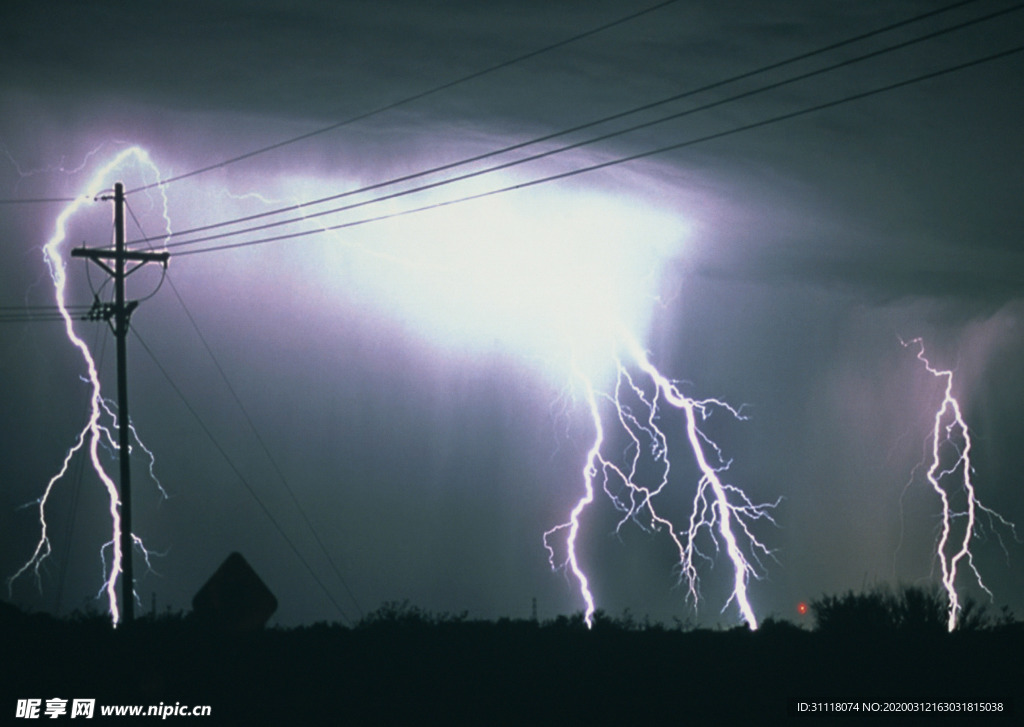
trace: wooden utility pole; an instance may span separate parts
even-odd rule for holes
[[[113,277],[115,286],[115,303],[101,305],[95,317],[109,321],[117,342],[118,436],[120,475],[119,486],[121,531],[120,546],[122,557],[122,619],[125,624],[131,623],[134,617],[134,583],[132,561],[133,541],[131,525],[130,450],[130,426],[127,390],[126,342],[131,312],[138,306],[138,301],[127,301],[125,294],[125,278],[147,262],[158,262],[166,266],[170,256],[168,252],[135,252],[126,250],[124,209],[125,199],[123,183],[119,182],[114,185],[114,197],[103,197],[114,201],[114,251],[107,248],[79,248],[71,250],[71,256],[88,258]],[[138,263],[131,268],[126,268],[129,261]],[[113,261],[113,268],[106,262]]]

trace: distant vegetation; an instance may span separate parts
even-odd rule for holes
[[[947,631],[948,604],[943,592],[916,587],[904,587],[895,590],[881,585],[865,593],[848,592],[840,596],[825,596],[811,603],[810,608],[816,623],[815,630],[821,633],[838,635],[887,634],[938,635]],[[958,619],[958,632],[969,632],[1009,627],[1014,624],[1014,616],[1005,606],[998,617],[993,617],[985,608],[969,597],[962,606]]]
[[[17,698],[96,698],[98,704],[210,704],[214,715],[203,724],[531,724],[637,724],[653,720],[708,719],[717,724],[762,724],[787,720],[797,701],[850,700],[886,701],[983,700],[1005,704],[1001,712],[985,717],[986,723],[1019,718],[1024,706],[1012,702],[1023,676],[1024,626],[1005,611],[994,618],[973,603],[964,610],[960,632],[945,633],[945,599],[930,590],[906,588],[822,597],[811,603],[812,629],[768,617],[756,633],[744,627],[708,630],[677,620],[670,627],[625,613],[616,618],[600,613],[594,630],[587,630],[579,614],[539,622],[525,619],[473,620],[465,613],[433,613],[405,602],[386,603],[351,627],[325,623],[244,633],[218,632],[184,613],[142,618],[130,627],[112,632],[104,616],[83,613],[67,619],[24,613],[0,602],[0,635],[9,664],[16,666],[0,685],[0,710],[12,710]]]
[[[763,620],[760,630],[792,630],[837,636],[870,634],[881,636],[900,634],[941,635],[946,633],[947,603],[941,590],[904,586],[894,589],[888,586],[878,586],[864,592],[849,591],[841,595],[825,595],[809,603],[814,622],[806,627],[772,616]],[[427,629],[471,624],[475,627],[530,627],[542,630],[587,630],[581,612],[538,621],[503,618],[496,621],[482,621],[470,618],[468,610],[457,613],[428,611],[406,600],[386,602],[351,626],[321,621],[312,626],[272,627],[266,631],[279,633],[300,632],[309,629],[360,632],[388,629]],[[109,615],[96,611],[77,611],[62,620],[43,614],[27,614],[10,605],[0,602],[0,628],[27,623],[110,632]],[[644,617],[638,618],[628,609],[616,617],[600,609],[595,614],[595,631],[677,633],[706,631],[689,620],[677,618],[669,625]],[[959,620],[958,632],[1009,630],[1024,628],[1006,606],[996,615],[969,597],[964,603]],[[145,613],[136,619],[141,628],[174,627],[189,631],[205,631],[208,627],[194,621],[191,613],[170,611],[155,616]],[[747,631],[746,626],[735,626],[731,631]]]

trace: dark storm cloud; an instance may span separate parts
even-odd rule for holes
[[[39,93],[58,93],[71,97],[118,96],[165,106],[192,108],[287,112],[289,103],[302,99],[305,113],[318,101],[338,103],[338,91],[353,92],[355,84],[338,78],[334,68],[351,68],[354,76],[369,59],[367,44],[372,36],[358,12],[346,12],[342,18],[326,11],[327,3],[308,10],[253,3],[212,3],[55,2],[22,4],[16,9],[8,7],[2,58],[12,86]]]
[[[650,347],[670,375],[694,381],[692,392],[749,403],[752,420],[727,430],[733,480],[766,501],[783,495],[779,529],[764,534],[781,562],[752,587],[760,611],[787,613],[796,600],[893,576],[901,491],[919,455],[935,391],[896,336],[927,335],[948,367],[956,364],[979,431],[984,500],[1020,523],[1024,508],[1014,484],[1020,466],[1020,369],[1024,259],[1021,252],[1022,62],[1018,56],[896,91],[557,185],[549,193],[601,185],[683,217],[694,229],[666,276]],[[485,615],[524,615],[536,595],[544,616],[579,607],[574,587],[548,571],[539,533],[562,520],[578,493],[587,424],[559,414],[558,392],[536,382],[527,362],[495,353],[474,364],[431,344],[429,336],[315,277],[325,263],[272,247],[255,254],[175,260],[175,278],[299,496],[365,606],[407,597],[427,607]],[[302,133],[517,56],[634,10],[625,4],[406,2],[72,2],[6,3],[0,13],[1,197],[75,192],[83,177],[65,174],[102,142],[96,160],[127,142],[142,142],[175,174]],[[568,47],[214,176],[235,192],[279,190],[277,175],[309,175],[335,186],[383,179],[614,113],[817,47],[934,7],[916,2],[766,3],[683,2]],[[138,499],[138,520],[168,554],[144,585],[180,608],[229,550],[241,549],[278,592],[285,622],[335,616],[331,606],[298,566],[142,351],[133,348],[133,409],[165,461],[171,501]],[[5,328],[2,332],[5,412],[33,412],[25,422],[5,413],[4,518],[6,573],[22,561],[35,532],[18,506],[36,496],[81,424],[77,367],[56,330]],[[576,158],[604,159],[671,144],[889,83],[1020,42],[1021,19],[1011,15],[995,25],[607,143]],[[292,534],[306,532],[294,505],[278,486],[261,480],[270,469],[166,287],[134,319],[161,362],[188,382],[188,393]],[[664,540],[631,530],[611,538],[616,516],[605,502],[585,535],[601,606],[667,618],[683,609]],[[2,210],[4,305],[45,300],[38,246],[52,225],[53,209]],[[908,522],[899,578],[927,578],[934,506],[920,482],[909,491],[919,522]],[[66,554],[81,599],[93,589],[98,560],[92,542]],[[1021,552],[1011,549],[1010,565],[991,563],[997,601],[1019,599]],[[217,222],[230,200],[198,195],[171,214]],[[102,503],[88,501],[75,527],[102,531]],[[714,619],[722,599],[712,574],[703,618]],[[56,530],[72,531],[68,509]],[[317,555],[316,572],[331,572]]]
[[[8,86],[35,93],[56,93],[71,99],[113,96],[183,109],[226,110],[288,117],[337,119],[476,71],[577,31],[577,17],[562,8],[548,14],[543,28],[518,4],[383,3],[369,2],[319,3],[297,6],[273,2],[216,2],[144,3],[107,1],[87,4],[72,2],[26,3],[6,8],[1,58],[8,77]]]

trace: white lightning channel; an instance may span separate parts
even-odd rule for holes
[[[104,581],[99,593],[105,593],[112,622],[116,626],[121,619],[117,593],[118,582],[122,574],[121,525],[121,503],[117,486],[104,466],[99,452],[104,436],[113,441],[101,420],[104,413],[112,414],[103,396],[97,365],[89,347],[76,332],[72,317],[67,308],[67,268],[63,249],[70,220],[85,207],[92,204],[109,186],[109,178],[117,169],[130,160],[156,170],[147,152],[138,146],[132,146],[121,151],[98,169],[89,180],[81,193],[61,211],[56,220],[54,233],[43,248],[44,259],[53,281],[57,306],[63,319],[65,332],[70,342],[79,353],[86,368],[86,380],[90,389],[89,416],[75,443],[67,452],[60,469],[48,482],[38,502],[40,537],[30,559],[8,579],[9,592],[18,577],[30,570],[36,574],[37,583],[41,583],[39,568],[52,551],[46,520],[46,509],[56,484],[66,475],[71,458],[83,447],[87,449],[92,466],[107,494],[111,524],[111,540],[100,550],[104,566]],[[109,547],[113,550],[108,571],[104,550]],[[145,451],[149,452],[138,438],[133,428],[136,441]],[[133,534],[133,540],[141,545],[140,540]]]

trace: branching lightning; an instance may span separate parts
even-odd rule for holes
[[[992,598],[992,593],[985,584],[977,568],[970,548],[979,516],[984,513],[993,522],[997,521],[1015,533],[1015,525],[993,510],[984,506],[977,497],[971,458],[972,442],[969,428],[963,416],[959,402],[953,393],[953,371],[934,368],[925,355],[924,343],[920,337],[909,341],[901,341],[904,347],[916,346],[918,351],[916,356],[934,377],[945,380],[943,399],[934,416],[932,430],[928,438],[930,448],[926,478],[942,503],[941,529],[936,548],[936,554],[942,570],[942,585],[946,593],[949,606],[947,626],[949,631],[955,630],[962,607],[956,585],[959,568],[962,562],[969,568],[980,588]],[[953,531],[957,520],[963,522],[959,538]],[[963,501],[962,505],[954,503],[954,499]]]
[[[349,242],[354,249],[391,266],[436,270],[445,295],[434,295],[438,280],[421,275],[409,285],[388,284],[388,288],[405,291],[429,324],[434,320],[423,311],[421,292],[430,300],[456,301],[458,305],[436,306],[450,335],[452,310],[467,312],[463,327],[468,335],[501,327],[510,344],[524,347],[532,357],[549,353],[560,361],[569,349],[577,364],[571,375],[583,390],[594,435],[581,470],[584,491],[566,521],[543,534],[552,568],[565,568],[578,583],[588,627],[593,625],[596,604],[581,556],[581,537],[587,513],[600,487],[620,513],[616,532],[630,522],[649,532],[667,533],[676,550],[680,584],[685,584],[687,600],[696,606],[700,599],[700,569],[724,552],[732,566],[731,591],[721,611],[735,603],[740,618],[753,630],[758,624],[748,591],[751,580],[761,578],[771,552],[754,533],[759,520],[774,523],[772,512],[779,502],[757,503],[724,478],[730,464],[717,444],[704,432],[704,422],[717,411],[744,420],[743,412],[720,400],[687,397],[676,383],[662,374],[630,332],[643,327],[646,316],[637,302],[633,283],[649,286],[656,259],[669,255],[681,234],[677,224],[643,216],[657,230],[646,256],[622,245],[623,238],[610,223],[591,231],[591,218],[607,221],[611,213],[604,209],[572,218],[582,231],[550,245],[545,220],[509,239],[496,234],[494,201],[488,201],[485,246],[476,238],[471,246],[462,246],[462,236],[479,220],[466,208],[457,218],[433,220],[455,227],[442,246],[382,247]],[[38,501],[40,536],[31,558],[9,580],[9,584],[31,570],[39,581],[41,565],[52,551],[45,517],[50,498],[78,451],[85,451],[108,496],[112,536],[101,548],[103,587],[115,626],[121,619],[117,591],[122,574],[121,503],[117,487],[105,468],[100,448],[116,451],[117,408],[103,396],[96,361],[77,333],[65,301],[67,288],[65,248],[69,220],[109,186],[111,174],[129,159],[156,171],[145,150],[134,147],[122,151],[96,172],[81,195],[58,215],[54,234],[43,248],[67,336],[84,360],[90,395],[89,418]],[[682,432],[696,469],[697,481],[687,520],[673,523],[661,501],[682,475],[672,469],[670,439]],[[599,295],[581,281],[595,278],[619,281],[623,291]],[[133,446],[147,454],[153,475],[153,456],[132,427]],[[669,409],[679,415],[676,425],[666,429],[660,418]],[[608,256],[595,254],[596,240],[611,251]],[[608,454],[623,441],[628,445],[622,456]],[[131,539],[149,561],[149,554],[134,534]],[[531,290],[531,305],[524,307],[523,288]],[[507,256],[496,266],[492,252]],[[520,223],[523,217],[498,208]],[[638,233],[630,222],[629,240]],[[610,331],[609,320],[622,321]]]
[[[622,515],[616,530],[631,520],[648,531],[666,531],[677,549],[681,581],[686,583],[688,599],[696,606],[699,600],[699,563],[712,557],[701,551],[697,540],[706,531],[717,550],[722,544],[733,567],[733,587],[723,611],[734,601],[742,618],[753,631],[758,625],[748,594],[750,577],[759,578],[763,569],[762,557],[771,557],[771,551],[752,533],[751,525],[760,519],[774,523],[771,512],[780,502],[755,504],[740,488],[722,481],[722,475],[730,466],[718,446],[699,427],[717,409],[743,420],[742,412],[717,399],[696,400],[686,396],[652,364],[647,354],[631,337],[626,344],[632,362],[649,380],[646,388],[637,383],[622,360],[617,362],[618,376],[613,394],[599,396],[589,378],[577,370],[576,377],[582,382],[596,433],[583,469],[584,493],[571,512],[568,520],[543,534],[552,568],[567,567],[577,579],[585,606],[584,621],[592,627],[595,605],[589,582],[578,561],[577,540],[584,510],[593,502],[596,479]],[[687,443],[700,472],[688,525],[680,529],[656,509],[656,499],[670,484],[669,438],[659,423],[661,401],[683,413]],[[609,402],[613,417],[629,442],[625,464],[618,464],[601,452],[606,437],[598,400]],[[550,538],[566,529],[567,557],[563,564],[558,563]],[[660,472],[651,486],[640,483],[644,457]]]
[[[121,151],[99,169],[86,184],[83,192],[58,215],[53,235],[43,248],[44,259],[53,281],[56,303],[63,321],[66,335],[81,356],[87,372],[83,378],[90,390],[88,419],[72,447],[68,450],[58,471],[49,481],[37,502],[40,527],[40,537],[29,560],[7,580],[9,592],[17,578],[31,570],[41,588],[40,568],[52,551],[47,524],[47,507],[56,486],[67,473],[72,458],[81,450],[87,450],[93,470],[100,480],[107,494],[111,524],[111,539],[101,547],[100,555],[103,571],[103,583],[99,591],[100,598],[105,593],[112,622],[115,626],[122,620],[117,595],[118,581],[122,574],[121,523],[121,503],[117,486],[107,471],[100,453],[101,446],[116,451],[119,445],[111,432],[118,424],[114,405],[103,396],[98,367],[88,346],[77,333],[67,305],[67,265],[62,248],[66,240],[69,221],[81,210],[94,202],[109,184],[109,179],[114,171],[131,160],[156,172],[156,168],[146,151],[134,145]],[[162,495],[166,498],[166,493],[154,474],[154,455],[142,442],[130,421],[130,430],[135,443],[149,456],[149,470]],[[148,566],[150,554],[139,537],[132,534],[133,541],[143,554]],[[166,220],[166,199],[163,213]]]

